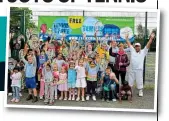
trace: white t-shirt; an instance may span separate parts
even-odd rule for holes
[[[130,59],[131,63],[131,68],[134,69],[138,69],[143,70],[144,59],[148,52],[148,50],[146,46],[144,49],[140,50],[141,51],[137,53],[135,49],[134,50],[133,46],[130,47],[131,55],[131,61]]]
[[[16,86],[20,88],[21,86],[21,81],[22,75],[19,71],[18,73],[13,73],[10,78],[11,78],[12,82],[11,86]]]
[[[77,79],[86,77],[85,67],[77,66],[75,68],[77,72]]]

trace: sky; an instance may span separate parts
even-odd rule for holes
[[[59,11],[63,11],[59,13],[57,8],[57,10],[54,8],[38,8],[30,7],[30,8],[33,12],[32,20],[36,23],[37,26],[38,24],[38,16],[42,15],[51,16],[82,16],[83,14],[83,10],[81,11],[76,11],[70,12],[70,10],[59,10]],[[114,16],[118,17],[116,16],[124,16],[129,17],[127,16],[134,17],[135,17],[135,34],[137,34],[137,26],[140,24],[142,24],[142,26],[145,26],[145,13],[143,12],[85,12],[85,15],[88,16],[110,16],[110,17]],[[157,13],[148,13],[148,21],[147,26],[150,31],[150,32],[155,28],[157,27]]]

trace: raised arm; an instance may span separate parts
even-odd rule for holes
[[[110,47],[109,51],[109,55],[115,57],[117,56],[117,53],[115,53],[112,51],[112,47]]]
[[[125,36],[126,42],[129,48],[130,47],[132,46],[130,42],[128,36],[130,35],[126,34]]]
[[[155,34],[153,33],[151,33],[150,38],[146,46],[147,49],[149,49],[151,44],[152,44],[153,40],[154,40]]]
[[[96,40],[96,44],[98,45],[99,44],[97,36],[97,31],[95,31],[94,36]]]

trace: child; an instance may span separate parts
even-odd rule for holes
[[[118,85],[118,81],[114,73],[110,71],[112,70],[110,69],[112,68],[108,67],[106,68],[106,72],[104,76],[103,74],[102,81],[103,79],[102,83],[103,91],[103,95],[102,99],[104,102],[105,98],[108,103],[109,101],[109,94],[110,96],[109,92],[112,91],[112,101],[115,102],[116,100],[115,96],[116,94],[115,88],[117,83]]]
[[[67,100],[75,100],[75,93],[76,79],[76,75],[75,64],[72,60],[69,65],[68,74],[68,81],[69,95],[69,99]],[[73,93],[73,95],[71,98],[71,94]]]
[[[77,65],[75,68],[77,72],[77,75],[76,86],[78,89],[78,95],[76,101],[79,101],[80,99],[80,92],[82,92],[81,98],[83,102],[84,100],[85,102],[84,94],[85,96],[84,92],[85,94],[86,82],[86,78],[85,80],[86,76],[84,64],[84,61],[82,59],[80,60],[79,61],[78,67]]]
[[[119,96],[119,101],[122,102],[122,97],[123,99],[127,99],[131,102],[129,103],[132,103],[132,90],[127,81],[124,81],[124,84],[120,87]]]
[[[67,100],[67,93],[68,89],[67,82],[67,74],[66,70],[64,66],[62,66],[61,69],[61,71],[59,75],[59,82],[56,84],[58,84],[58,88],[60,92],[61,90],[61,95],[59,99],[59,100],[63,100],[63,92],[64,94],[64,100]]]
[[[27,57],[28,61],[26,61],[24,57],[22,59],[25,64],[25,77],[26,87],[28,88],[29,94],[26,100],[28,101],[32,99],[33,99],[32,102],[34,103],[38,101],[37,95],[36,84],[35,73],[36,75],[36,62],[33,56],[32,55],[28,55]],[[33,96],[32,93],[32,89],[33,91]]]
[[[93,61],[95,60],[92,61],[88,63],[87,63],[86,67],[87,75],[87,95],[86,100],[89,100],[89,97],[92,90],[92,97],[93,101],[96,101],[96,90],[95,92],[97,85],[97,74],[99,70],[99,65],[98,65]]]
[[[57,82],[59,81],[59,73],[58,68],[56,63],[54,63],[53,66],[53,73],[54,81]],[[56,88],[54,90],[55,98],[57,101],[57,94],[58,86],[56,84],[54,88]]]
[[[22,75],[19,71],[19,67],[15,67],[13,70],[12,72],[11,70],[11,77],[10,77],[12,81],[11,88],[12,86],[13,98],[11,101],[12,102],[18,103],[20,99],[19,92],[20,94],[21,82]]]
[[[44,103],[47,104],[49,103],[51,106],[53,104],[54,90],[53,80],[53,76],[51,67],[49,63],[46,63],[42,73],[45,83],[45,98]]]
[[[59,72],[60,72],[63,64],[67,64],[66,63],[63,59],[63,57],[62,53],[59,53],[57,57],[57,59],[56,57],[53,61],[53,63],[56,63],[58,67]]]

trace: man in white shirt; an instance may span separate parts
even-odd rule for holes
[[[147,55],[148,51],[153,40],[155,36],[155,35],[156,34],[152,33],[149,40],[147,44],[144,48],[145,49],[141,49],[141,45],[140,43],[136,43],[134,47],[131,44],[128,38],[128,35],[126,35],[126,42],[129,48],[130,48],[131,56],[130,65],[131,63],[131,72],[129,72],[129,76],[128,81],[130,86],[133,87],[135,79],[136,81],[137,87],[139,91],[139,96],[142,97],[143,95],[143,68],[145,56]]]

